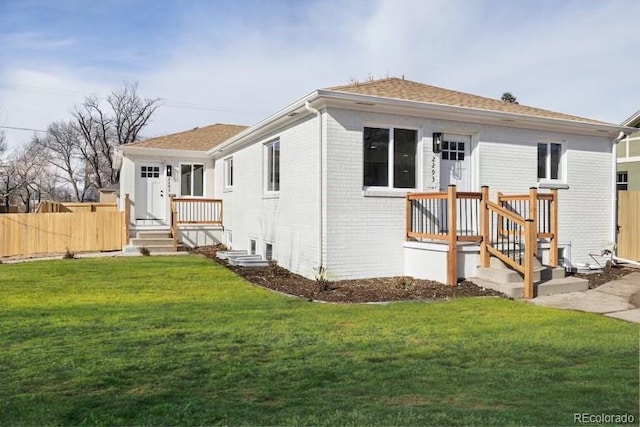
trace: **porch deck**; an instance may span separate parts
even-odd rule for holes
[[[479,266],[487,269],[490,264],[490,259],[492,255],[524,276],[524,298],[533,298],[534,264],[538,250],[538,243],[543,240],[549,243],[549,266],[557,268],[557,190],[553,190],[549,193],[539,193],[536,188],[531,188],[528,194],[510,195],[499,193],[497,202],[490,202],[489,197],[489,187],[483,186],[481,192],[458,192],[453,184],[447,192],[431,193],[412,193],[406,195],[406,241],[446,243],[446,283],[454,286],[458,279],[458,246],[462,243],[474,243],[479,246]]]

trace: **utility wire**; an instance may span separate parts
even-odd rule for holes
[[[31,131],[38,132],[46,133],[48,131],[37,129],[20,127],[8,126],[1,126],[0,124],[0,128],[15,130],[27,131]]]

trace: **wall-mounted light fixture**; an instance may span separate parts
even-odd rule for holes
[[[439,153],[441,152],[442,140],[442,133],[438,132],[432,134],[432,148],[434,153]]]
[[[167,177],[171,177],[172,175],[172,167],[171,165],[167,165],[166,168],[166,175]]]

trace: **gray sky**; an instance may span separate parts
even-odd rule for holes
[[[253,124],[317,88],[349,83],[350,79],[393,76],[498,99],[505,90],[514,93],[519,103],[619,124],[639,108],[638,81],[640,33],[632,21],[640,14],[640,0],[325,0],[311,1],[293,0],[100,0],[1,0],[0,5],[0,126],[44,130],[51,121],[70,119],[70,109],[89,94],[104,95],[126,82],[138,82],[141,95],[164,100],[143,135],[150,137],[215,123]],[[31,139],[31,131],[5,129],[11,149]]]

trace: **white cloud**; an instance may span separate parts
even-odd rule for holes
[[[153,57],[149,67],[144,50],[128,45],[114,46],[118,62],[131,62],[130,70],[109,69],[102,61],[72,66],[66,59],[48,57],[46,65],[34,60],[38,68],[20,64],[0,65],[0,105],[5,125],[42,128],[51,121],[68,118],[68,110],[84,96],[95,91],[105,93],[125,81],[139,81],[142,95],[163,98],[169,105],[158,110],[145,134],[151,136],[218,122],[252,124],[317,88],[347,83],[351,77],[363,79],[370,73],[377,77],[405,75],[407,79],[496,98],[506,91],[514,93],[521,103],[618,123],[639,108],[635,91],[635,73],[640,61],[634,54],[638,39],[634,26],[622,23],[620,17],[640,14],[640,1],[581,2],[523,1],[518,2],[445,0],[416,1],[408,0],[296,2],[293,13],[283,13],[286,3],[270,4],[269,12],[220,16],[220,7],[200,3],[199,10],[183,8],[179,19],[187,24],[181,33],[165,46],[161,57]],[[64,38],[53,38],[51,47],[64,46]],[[43,42],[38,37],[25,35],[24,42]],[[31,137],[23,132],[20,140]]]

